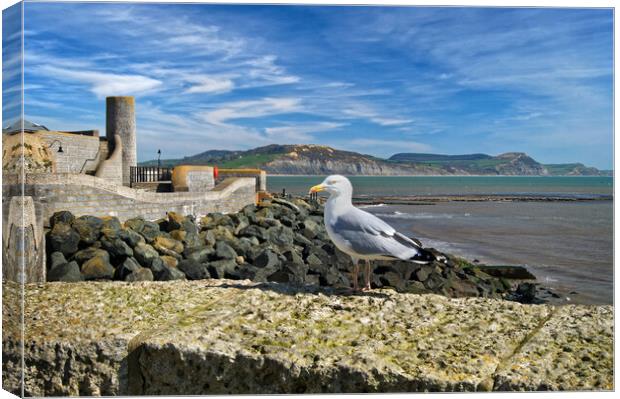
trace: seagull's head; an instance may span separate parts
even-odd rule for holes
[[[323,191],[327,191],[331,196],[348,195],[350,198],[353,190],[350,181],[346,177],[339,175],[331,175],[326,178],[321,184],[314,186],[310,189],[310,193],[314,193]]]

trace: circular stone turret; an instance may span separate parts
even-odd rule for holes
[[[136,139],[135,106],[135,102],[134,97],[129,96],[106,97],[106,135],[108,143],[109,154],[113,153],[115,145],[114,135],[119,135],[122,143],[122,179],[123,185],[130,186],[130,166],[137,166]]]

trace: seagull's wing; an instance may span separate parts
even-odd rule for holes
[[[388,224],[379,218],[371,214],[351,206],[346,212],[338,215],[330,226],[334,233],[338,235],[340,239],[348,242],[348,244],[355,253],[362,255],[371,255],[393,257],[405,260],[414,257],[419,251],[420,246],[410,239],[398,232]]]

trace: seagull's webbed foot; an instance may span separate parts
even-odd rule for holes
[[[365,285],[362,289],[362,291],[369,291],[373,288],[371,288],[370,277],[371,269],[370,260],[367,259],[366,262],[366,266],[364,276],[365,274]]]

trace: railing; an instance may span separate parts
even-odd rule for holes
[[[150,182],[167,181],[171,181],[172,173],[173,168],[165,167],[130,167],[130,183]]]

